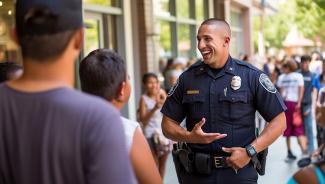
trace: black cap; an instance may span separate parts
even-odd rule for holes
[[[49,34],[53,34],[65,31],[79,28],[83,26],[82,13],[82,0],[17,0],[16,5],[16,27],[18,35],[34,35]]]

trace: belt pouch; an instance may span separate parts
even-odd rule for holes
[[[189,173],[193,173],[194,169],[194,155],[193,153],[189,151],[184,149],[180,149],[179,152],[179,158],[181,163],[184,167],[185,171]]]
[[[200,153],[196,153],[195,156],[195,167],[197,172],[201,174],[211,174],[212,167],[211,164],[211,156],[207,154]]]

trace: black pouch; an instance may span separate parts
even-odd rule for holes
[[[184,168],[187,173],[193,173],[194,171],[194,153],[193,153],[188,150],[183,149],[179,149],[178,154],[179,159],[181,164],[182,164]]]
[[[260,167],[256,167],[256,171],[257,171],[259,175],[263,176],[265,174],[266,160],[268,152],[268,148],[266,148],[266,149],[257,154],[257,159],[260,163]]]
[[[210,155],[201,153],[196,153],[195,156],[195,167],[197,172],[201,174],[203,174],[210,175],[212,170],[212,168],[211,163],[212,165],[211,157]]]

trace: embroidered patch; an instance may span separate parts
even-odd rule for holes
[[[172,94],[173,96],[173,94],[177,88],[179,84],[179,80],[178,78],[175,84],[169,91],[167,95],[169,98]]]
[[[271,81],[266,74],[262,73],[259,78],[259,81],[260,83],[263,87],[264,88],[269,92],[273,93],[277,93],[275,92],[277,91],[275,87]]]

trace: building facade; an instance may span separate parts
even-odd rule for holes
[[[196,48],[196,36],[197,30],[200,24],[204,19],[213,17],[225,19],[230,23],[232,31],[231,48],[231,55],[236,58],[241,54],[246,54],[250,55],[253,53],[252,34],[252,0],[83,0],[84,16],[84,21],[89,25],[85,32],[84,44],[84,48],[80,58],[86,55],[91,51],[97,48],[108,48],[114,50],[124,57],[127,67],[128,72],[131,77],[131,83],[133,90],[129,103],[123,110],[123,114],[132,119],[136,119],[136,110],[138,106],[138,102],[142,92],[141,87],[142,86],[141,79],[143,74],[147,72],[159,72],[159,59],[173,57],[198,58],[200,55]],[[0,61],[8,60],[12,61],[21,62],[21,58],[18,46],[14,43],[10,37],[9,30],[14,24],[14,0],[0,0]]]

